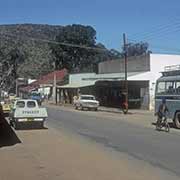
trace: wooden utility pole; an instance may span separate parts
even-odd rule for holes
[[[57,95],[56,89],[57,87],[57,83],[56,70],[56,64],[54,61],[54,74],[53,87],[53,100],[56,105],[57,103],[57,97],[56,99]]]
[[[124,48],[124,58],[125,62],[124,60],[125,66],[125,70],[124,68],[125,76],[125,102],[127,110],[128,110],[128,78],[127,80],[128,77],[127,70],[128,72],[127,68],[127,64],[128,60],[127,55],[128,57],[127,50],[127,46],[126,35],[124,32],[123,36]]]

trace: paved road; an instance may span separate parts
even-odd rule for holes
[[[124,117],[121,115],[117,116],[117,120],[113,120],[109,117],[101,117],[89,112],[85,113],[77,112],[49,107],[48,109],[49,117],[48,126],[58,129],[62,128],[66,130],[92,140],[107,147],[112,148],[116,151],[125,153],[137,159],[145,161],[156,167],[156,166],[175,174],[175,175],[180,177],[180,134],[176,133],[172,133],[158,132],[153,129],[155,128],[149,128],[140,126],[123,121],[119,120]],[[133,115],[128,117],[133,119]],[[140,118],[145,118],[144,116],[140,116]]]

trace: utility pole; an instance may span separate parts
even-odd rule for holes
[[[12,69],[14,78],[15,91],[14,91],[17,97],[17,92],[18,94],[17,89],[17,61],[16,63],[17,59],[15,58],[13,58],[13,66],[12,64],[13,68],[13,71]]]
[[[125,68],[124,70],[125,74],[125,109],[127,109],[123,112],[126,114],[128,110],[128,81],[127,76],[128,78],[127,69],[127,62],[128,60],[127,55],[128,57],[127,50],[127,44],[126,35],[124,32],[123,36],[124,48],[124,58],[125,62],[124,60]]]
[[[18,78],[16,78],[15,83],[16,88],[15,92],[17,97],[19,96],[18,87],[19,86],[18,81],[19,83]]]
[[[53,100],[55,104],[57,104],[56,93],[57,93],[56,90],[57,82],[56,77],[57,79],[56,74],[56,64],[54,61],[54,74],[53,87]]]

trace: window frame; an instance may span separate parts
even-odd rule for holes
[[[36,107],[36,103],[33,101],[27,101],[27,108],[35,108]],[[33,107],[28,105],[30,103],[34,103],[34,106]]]

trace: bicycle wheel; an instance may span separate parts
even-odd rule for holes
[[[157,120],[156,123],[156,130],[159,130],[157,131],[161,130],[161,124],[159,120]]]
[[[128,113],[128,109],[126,108],[122,108],[123,113],[126,114]]]

